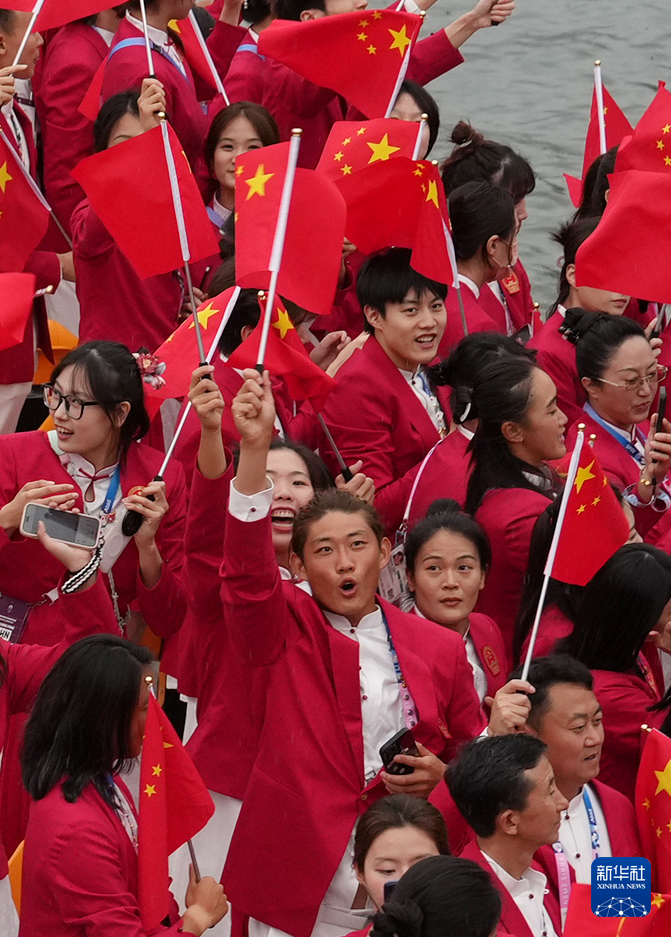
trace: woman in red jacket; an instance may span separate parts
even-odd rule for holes
[[[671,558],[665,553],[644,543],[625,545],[604,565],[585,588],[577,607],[574,630],[556,649],[571,655],[591,669],[594,676],[594,691],[603,709],[605,739],[601,757],[600,779],[633,800],[641,747],[641,725],[645,723],[660,729],[667,717],[671,698],[644,656],[644,646],[652,639],[663,652],[671,654]]]
[[[466,511],[474,516],[488,535],[492,549],[492,564],[478,604],[478,610],[495,617],[503,635],[507,657],[511,657],[513,632],[534,522],[557,493],[557,479],[546,463],[565,455],[564,432],[567,420],[557,404],[557,388],[547,374],[527,359],[510,357],[490,365],[479,374],[472,391],[473,416],[480,420],[471,445],[473,467],[467,490]]]
[[[21,926],[22,937],[38,937],[47,933],[55,937],[145,937],[141,921],[138,903],[138,819],[132,796],[120,776],[140,754],[149,701],[149,689],[145,678],[151,675],[151,652],[115,636],[95,636],[78,642],[64,654],[43,682],[27,725],[22,760],[24,782],[33,800],[24,851]],[[180,920],[173,899],[168,926],[161,933],[200,935],[223,918],[227,908],[223,887],[207,876],[196,883],[193,875],[186,900],[187,910]]]

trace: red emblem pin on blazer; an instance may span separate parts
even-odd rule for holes
[[[443,736],[447,739],[453,738],[452,737],[445,723],[439,720],[437,724],[438,729]]]
[[[511,295],[517,294],[520,290],[520,282],[516,273],[513,269],[510,274],[501,281],[502,284],[508,293]]]
[[[493,675],[496,676],[500,673],[501,668],[496,654],[491,646],[488,645],[483,647],[482,651],[482,655],[487,666]]]

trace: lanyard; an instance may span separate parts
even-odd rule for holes
[[[594,421],[598,423],[603,428],[615,439],[640,466],[645,466],[645,458],[625,435],[620,433],[608,424],[600,417],[589,403],[585,403],[584,409]],[[636,429],[635,431],[641,441],[645,443],[645,437]]]
[[[110,482],[108,488],[103,504],[100,510],[100,516],[104,527],[109,520],[119,490],[120,480],[120,465],[117,465],[114,472],[110,478]]]
[[[654,676],[643,654],[640,651],[637,655],[637,665],[643,675],[643,677],[657,700],[661,699],[657,684]]]
[[[123,49],[135,46],[145,46],[145,38],[133,37],[121,41],[114,46],[110,51],[107,59],[107,63],[114,54]],[[186,73],[168,53],[162,48],[152,41],[150,41],[151,50],[159,54],[173,66],[181,75],[184,80],[191,85]]]
[[[558,877],[558,884],[560,907],[563,925],[566,919],[571,889],[571,884],[569,864],[560,841],[556,841],[553,846]],[[592,860],[599,858],[600,842],[595,813],[586,785],[582,792],[584,805],[587,813],[590,829],[590,838],[592,849]]]
[[[398,657],[387,621],[385,614],[382,611],[382,615],[393,665],[399,687],[402,707],[405,722],[408,729],[414,728],[418,720],[417,710],[412,696],[405,680],[403,676]]]

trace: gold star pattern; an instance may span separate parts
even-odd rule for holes
[[[334,160],[340,162],[343,158],[344,154],[340,151],[338,153],[334,154]]]
[[[236,172],[236,176],[241,175],[244,171],[244,167],[242,166],[237,166],[236,169],[235,174]]]
[[[647,798],[643,801],[642,805],[644,809],[648,810],[651,808],[651,804],[650,800]]]
[[[5,193],[7,183],[13,179],[13,178],[9,173],[7,168],[8,164],[6,160],[0,168],[0,190]]]
[[[367,129],[366,127],[362,127],[357,131],[357,135],[361,135],[365,133]]]
[[[428,186],[428,190],[425,201],[427,202],[432,201],[435,205],[437,209],[439,206],[437,188],[437,184],[435,180],[429,180]]]
[[[399,151],[400,147],[392,146],[389,142],[387,133],[386,132],[378,143],[373,143],[367,142],[367,146],[371,148],[372,154],[368,162],[370,164],[379,161],[385,161],[389,159],[393,153]]]
[[[294,327],[286,310],[277,308],[278,317],[278,321],[273,323],[273,327],[277,329],[280,333],[280,337],[283,341],[287,333],[287,332],[294,329]]]
[[[382,12],[376,10],[372,13],[373,19],[380,19],[382,16]]]
[[[603,111],[604,116],[606,116],[608,112],[608,105],[604,106]]]
[[[586,507],[587,506],[583,504],[582,506],[581,504],[577,510],[577,514],[581,514],[585,511]]]
[[[349,145],[351,142],[351,137],[346,137],[343,141],[341,145],[344,146]]]
[[[352,167],[348,165],[345,165],[340,168],[344,176],[345,175],[351,175],[352,173]]]
[[[671,125],[667,123],[662,129],[662,133],[667,134],[671,131]]]
[[[667,825],[667,829],[670,833],[671,831],[671,821],[669,821],[669,823]]]
[[[211,317],[220,313],[220,310],[214,308],[211,300],[207,306],[200,310],[197,314],[199,322],[203,329],[207,330],[208,326],[208,322]],[[189,324],[189,329],[196,328],[193,321]]]
[[[423,171],[424,171],[422,166],[418,164],[413,174],[419,177],[423,176]]]
[[[390,46],[390,51],[394,49],[398,49],[402,59],[406,49],[411,43],[411,39],[407,36],[406,25],[404,24],[400,30],[389,29],[388,31],[394,40]]]
[[[665,904],[665,901],[661,894],[655,894],[651,899],[651,904],[658,908]]]
[[[671,166],[671,157],[667,156],[665,157],[664,158],[664,162],[666,166]]]
[[[376,47],[371,44],[367,47],[367,51],[371,54],[376,54]]]
[[[143,793],[145,793],[150,800],[151,796],[156,795],[156,786],[147,784]]]
[[[582,487],[585,482],[596,477],[591,470],[593,468],[595,460],[594,460],[585,468],[579,466],[575,481],[576,492],[580,493]]]
[[[366,41],[368,37],[366,33],[362,31],[361,33],[357,35],[357,39],[361,41]]]
[[[659,794],[661,791],[665,791],[671,798],[671,759],[669,759],[663,771],[654,771],[658,781],[655,795]]]
[[[359,22],[359,26],[364,27],[368,26],[369,21],[365,19],[364,19],[360,21]]]
[[[254,176],[244,180],[249,188],[246,198],[247,201],[255,195],[265,196],[265,188],[270,179],[274,177],[276,173],[266,173],[264,163],[260,163],[256,170]]]
[[[601,499],[600,496],[597,496],[592,502],[592,506],[597,506]]]
[[[657,837],[660,838],[662,835],[663,830],[659,827],[657,827],[655,832],[656,832]]]
[[[661,140],[657,140],[659,141],[656,141],[657,148],[662,151],[665,147],[665,145],[663,141]]]
[[[152,766],[152,775],[155,776],[160,777],[161,774],[163,770],[162,766],[159,764]]]

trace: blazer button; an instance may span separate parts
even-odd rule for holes
[[[361,798],[363,801],[367,800],[367,793],[363,792],[362,791]]]

